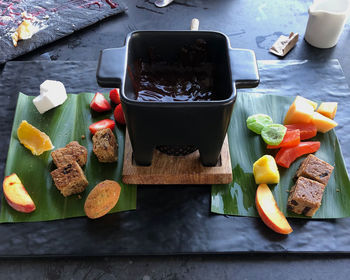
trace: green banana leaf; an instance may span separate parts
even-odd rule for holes
[[[255,183],[252,171],[253,163],[259,158],[265,154],[275,155],[276,151],[270,151],[266,149],[266,145],[260,136],[250,131],[246,126],[246,120],[248,116],[258,113],[263,113],[271,116],[275,123],[283,123],[284,116],[295,97],[281,96],[262,94],[243,92],[245,93],[238,93],[229,128],[228,133],[231,161],[233,170],[233,180],[230,184],[222,185],[213,185],[211,199],[211,211],[220,214],[248,216],[258,216],[255,206],[255,195],[257,187]],[[339,143],[334,129],[324,134],[320,133],[311,140],[321,141],[321,148],[314,154],[318,157],[324,160],[335,167],[324,193],[321,207],[313,217],[314,219],[350,217],[350,183]],[[288,169],[279,166],[280,177],[281,177],[279,184],[269,186],[279,207],[284,214],[289,217],[294,217],[307,218],[304,216],[295,214],[287,210],[287,202],[289,191],[294,183],[293,178],[300,164],[306,156],[303,156],[295,161]]]
[[[96,184],[106,179],[118,181],[122,188],[120,198],[117,204],[109,213],[136,209],[136,199],[137,187],[133,185],[126,185],[121,182],[123,160],[125,127],[116,127],[114,133],[116,134],[119,147],[117,163],[100,163],[92,151],[92,139],[88,128],[90,124],[105,118],[113,118],[112,111],[105,114],[93,114],[89,108],[89,104],[93,97],[92,93],[70,94],[64,104],[41,115],[34,106],[32,101],[34,97],[19,93],[5,170],[5,176],[15,173],[17,174],[36,205],[36,211],[27,214],[18,212],[11,208],[2,196],[0,222],[23,222],[44,221],[74,217],[85,216],[84,209],[84,203],[88,194]],[[88,149],[88,157],[87,164],[83,169],[89,183],[87,189],[79,195],[73,195],[66,198],[62,196],[53,183],[50,173],[55,168],[49,151],[39,156],[35,156],[18,141],[17,134],[17,128],[22,120],[26,120],[49,136],[55,148],[61,148],[71,141],[75,140]]]

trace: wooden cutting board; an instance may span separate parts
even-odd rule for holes
[[[199,159],[200,155],[198,150],[186,156],[170,156],[160,152],[155,149],[153,153],[152,166],[138,166],[133,159],[132,148],[128,133],[126,131],[122,181],[127,184],[189,184],[226,184],[232,182],[232,170],[227,136],[225,138],[217,166],[211,167],[206,167],[201,164]]]

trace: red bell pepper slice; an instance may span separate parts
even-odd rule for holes
[[[97,92],[92,100],[90,104],[90,108],[94,110],[94,111],[101,112],[107,111],[111,110],[111,106],[104,96],[101,93]]]
[[[90,132],[93,134],[94,134],[99,130],[107,128],[111,128],[109,129],[113,130],[115,126],[115,122],[113,120],[109,119],[106,119],[99,121],[90,125],[89,128]]]
[[[287,130],[294,130],[299,129],[300,131],[300,140],[304,140],[309,139],[317,135],[317,129],[315,125],[313,124],[299,123],[301,124],[295,124],[285,125],[287,128]]]
[[[293,162],[299,157],[303,155],[316,152],[320,147],[320,142],[318,141],[311,141],[307,142],[302,142],[298,145],[293,147],[285,148],[281,148],[278,152],[275,157],[276,163],[281,166],[287,168],[289,168],[292,162]]]
[[[284,147],[290,147],[297,146],[300,142],[300,130],[298,129],[294,130],[287,130],[285,135],[282,141],[279,145],[267,145],[267,149],[276,149]]]

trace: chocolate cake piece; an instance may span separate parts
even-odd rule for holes
[[[72,141],[63,148],[58,149],[52,152],[51,153],[52,158],[54,163],[58,168],[61,167],[65,166],[69,163],[75,161],[82,167],[86,164],[87,160],[87,149],[76,141]]]
[[[325,185],[318,182],[301,176],[297,180],[295,185],[291,189],[289,197],[287,206],[288,210],[298,214],[302,214],[306,216],[313,216],[318,209],[321,205],[322,198],[325,187]]]
[[[70,195],[79,193],[84,191],[87,186],[88,186],[88,182],[81,168],[77,162],[74,161],[51,172],[52,178],[57,188],[62,194],[62,195],[66,197]]]
[[[100,162],[113,162],[117,161],[118,157],[117,151],[118,147],[116,139],[111,129],[109,128],[105,128],[107,129],[102,129],[97,131],[94,135],[92,139],[93,141],[93,151],[97,157]]]
[[[333,166],[322,160],[311,154],[309,154],[307,158],[303,161],[298,170],[296,174],[297,178],[298,177],[302,176],[319,182],[325,185],[327,185],[329,179],[331,175],[334,168]]]

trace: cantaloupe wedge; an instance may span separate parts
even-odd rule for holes
[[[337,109],[337,102],[322,102],[317,110],[317,112],[331,119],[334,119]]]
[[[338,125],[336,122],[329,118],[324,116],[321,114],[317,112],[314,112],[313,114],[312,123],[317,127],[317,131],[320,132],[325,133],[327,132]]]
[[[300,96],[297,96],[292,104],[289,109],[285,117],[284,122],[285,125],[289,124],[304,123],[309,123],[311,122],[315,106],[314,102]]]

